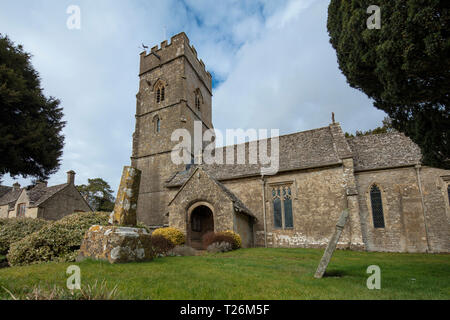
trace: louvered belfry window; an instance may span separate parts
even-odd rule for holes
[[[383,210],[382,198],[380,189],[375,185],[371,186],[370,195],[372,210],[372,214],[373,218],[374,228],[384,228],[385,226]]]
[[[274,213],[274,228],[285,229],[293,228],[292,198],[291,190],[291,186],[274,186],[272,189],[273,215]]]
[[[160,103],[161,99],[161,89],[158,88],[157,91],[156,99],[157,103]]]
[[[160,88],[159,86],[156,92],[156,102],[159,103],[165,100],[165,89],[164,85],[160,85]]]

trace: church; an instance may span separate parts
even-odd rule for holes
[[[261,164],[206,164],[201,161],[191,164],[177,164],[172,161],[171,154],[176,144],[171,138],[174,129],[183,129],[194,134],[194,123],[200,121],[203,131],[212,130],[212,77],[184,32],[140,55],[139,88],[137,95],[136,118],[131,165],[142,172],[137,209],[138,221],[152,228],[171,226],[185,232],[187,244],[201,249],[201,239],[206,232],[232,230],[241,235],[243,247],[288,247],[321,248],[326,246],[335,229],[335,225],[344,209],[349,211],[349,218],[337,247],[345,249],[396,252],[450,252],[450,171],[421,165],[421,150],[408,138],[400,133],[379,134],[346,138],[338,122],[331,121],[330,126],[279,136],[279,171],[272,175],[261,174]],[[248,155],[249,143],[244,143],[245,151]]]

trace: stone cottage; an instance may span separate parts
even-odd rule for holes
[[[0,197],[0,218],[10,218],[17,217],[38,218],[48,220],[58,220],[67,215],[77,212],[84,212],[91,211],[90,207],[74,185],[75,175],[74,170],[67,172],[67,183],[48,187],[46,182],[39,182],[35,185],[23,188],[17,183],[11,188],[5,187],[0,188],[0,192],[5,191]]]
[[[204,164],[200,161],[193,165],[175,164],[170,158],[176,144],[171,138],[173,131],[182,127],[194,135],[195,122],[200,122],[203,130],[213,129],[212,118],[212,77],[183,32],[171,38],[171,44],[165,41],[140,56],[140,79],[136,110],[136,126],[133,138],[132,166],[142,171],[138,208],[138,220],[152,227],[172,225],[186,233],[188,244],[199,247],[204,234],[209,231],[233,230],[241,235],[245,247],[257,246],[278,247],[324,247],[334,231],[335,224],[344,208],[349,210],[349,219],[339,243],[341,248],[375,251],[410,252],[450,252],[450,216],[449,197],[450,171],[423,166],[419,149],[410,139],[399,133],[394,133],[346,138],[339,124],[334,122],[325,127],[286,135],[279,137],[279,171],[274,175],[261,175],[261,164]],[[240,147],[244,147],[248,157],[249,143],[233,146],[235,154]],[[270,138],[266,145],[273,145]],[[223,151],[217,148],[214,153]]]

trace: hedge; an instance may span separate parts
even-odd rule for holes
[[[8,252],[11,244],[22,239],[31,234],[41,229],[49,223],[48,221],[40,219],[24,218],[10,218],[6,219],[1,219],[0,224],[0,255],[6,255]]]
[[[101,212],[87,212],[85,213],[75,213],[47,225],[40,230],[11,245],[7,258],[10,265],[13,266],[31,264],[52,261],[58,261],[63,262],[74,261],[86,231],[93,225],[108,225],[109,213]]]

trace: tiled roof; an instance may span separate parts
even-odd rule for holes
[[[234,208],[238,210],[239,211],[243,212],[252,217],[256,219],[255,215],[248,209],[236,195],[216,179],[212,177],[207,173],[207,174],[224,192],[232,201],[234,205]]]
[[[396,133],[377,134],[364,136],[359,136],[347,139],[348,143],[354,154],[354,160],[355,170],[367,170],[412,165],[420,163],[422,157],[419,147],[411,140],[403,134],[394,132]]]
[[[23,188],[16,190],[12,189],[1,197],[0,200],[0,205],[5,205],[13,203],[15,203],[20,195],[23,189]]]
[[[279,171],[284,171],[337,164],[341,162],[340,155],[350,151],[336,144],[330,126],[312,130],[300,132],[279,137]],[[248,164],[248,157],[249,143],[233,146],[235,154],[239,146],[245,145],[246,155],[246,164],[209,164],[203,164],[203,169],[213,177],[218,180],[222,180],[236,178],[246,176],[261,175],[261,167],[268,167],[267,165],[255,164]],[[176,173],[167,183],[168,187],[180,186],[188,179],[195,168],[193,165],[189,170]],[[226,154],[226,146],[215,150],[216,153],[222,151],[225,160]],[[268,139],[267,146],[269,156],[271,152],[272,139]]]
[[[7,193],[12,190],[12,187],[5,186],[1,186],[0,184],[0,198],[4,196]]]

